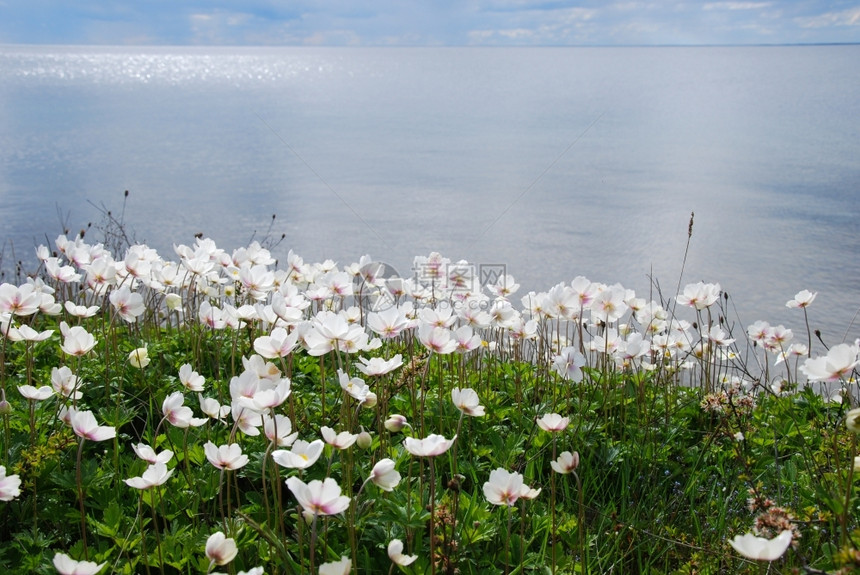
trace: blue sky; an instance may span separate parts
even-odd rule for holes
[[[372,2],[345,0],[0,0],[0,44],[220,45],[654,45],[822,43],[860,42],[860,0],[833,1],[807,0],[722,1],[664,0],[646,1],[604,0],[378,0]]]

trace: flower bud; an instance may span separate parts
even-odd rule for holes
[[[405,427],[409,425],[405,416],[398,414],[394,414],[389,417],[384,423],[384,427],[390,432],[394,433],[399,432]]]
[[[362,449],[367,449],[371,446],[372,442],[372,436],[366,431],[362,430],[358,435],[356,442],[357,446]]]
[[[860,408],[854,408],[847,412],[845,417],[846,426],[848,430],[854,433],[860,433]]]
[[[143,348],[138,348],[129,353],[128,360],[131,365],[136,368],[141,369],[145,368],[150,362],[150,358],[148,356],[148,352],[146,347],[141,347]]]
[[[378,400],[377,395],[373,392],[368,392],[365,400],[362,404],[363,407],[368,408],[374,408],[377,404]]]
[[[12,407],[10,403],[6,399],[2,399],[0,402],[0,415],[8,415],[12,413]]]
[[[165,302],[167,309],[172,311],[176,310],[180,308],[182,304],[182,299],[180,295],[175,293],[170,293],[165,296]]]

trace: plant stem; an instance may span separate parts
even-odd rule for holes
[[[857,434],[852,433],[851,449],[849,453],[848,466],[848,476],[846,485],[845,502],[844,500],[842,515],[840,519],[842,530],[841,544],[844,547],[848,541],[849,536],[848,529],[848,520],[850,512],[851,502],[853,491],[854,458],[857,451]]]
[[[76,481],[78,492],[79,504],[81,520],[81,533],[84,551],[84,556],[85,560],[88,560],[88,555],[86,531],[85,506],[84,503],[84,494],[82,482],[82,472],[81,468],[83,447],[85,440],[80,438],[76,462]]]
[[[158,496],[158,488],[155,486],[151,504],[151,510],[153,523],[153,527],[155,532],[159,563],[159,568],[161,573],[164,573],[164,563],[162,553],[160,535],[157,517],[155,509],[156,505],[156,499]]]
[[[430,457],[429,459],[430,473],[430,553],[431,575],[435,575],[436,571],[435,550],[435,474],[434,458]]]

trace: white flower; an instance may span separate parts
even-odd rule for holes
[[[449,440],[440,435],[432,434],[424,439],[419,440],[414,438],[407,437],[404,441],[404,447],[411,455],[422,457],[431,457],[439,455],[447,451],[453,444],[456,439],[456,436]]]
[[[469,388],[459,389],[461,388],[453,388],[451,392],[452,401],[459,411],[467,415],[474,416],[481,416],[485,415],[484,407],[480,405],[480,401],[478,395],[473,389]]]
[[[520,490],[519,497],[523,499],[530,500],[534,499],[540,494],[541,490],[540,488],[536,489],[530,487],[530,486],[523,484]]]
[[[73,409],[68,410],[70,424],[75,432],[79,437],[93,441],[101,441],[114,438],[116,434],[115,428],[110,426],[99,426],[94,416],[91,411],[77,411]]]
[[[189,391],[198,392],[202,392],[204,388],[205,378],[193,370],[191,364],[183,364],[180,368],[178,374],[180,383]]]
[[[358,436],[357,434],[352,434],[346,431],[336,433],[333,429],[323,425],[321,428],[321,434],[325,442],[338,449],[346,449],[355,443]]]
[[[135,292],[131,292],[127,286],[123,286],[110,293],[109,299],[117,314],[121,316],[123,320],[129,323],[135,323],[138,316],[142,315],[146,311],[142,295]]]
[[[292,427],[291,420],[287,416],[280,414],[276,414],[273,418],[267,414],[263,414],[264,432],[267,438],[279,447],[287,447],[291,446],[298,436],[298,433],[292,433]]]
[[[226,470],[233,470],[238,469],[246,465],[249,460],[248,456],[243,454],[240,445],[235,443],[217,446],[209,440],[204,446],[204,451],[207,458],[212,465],[219,469]]]
[[[182,299],[180,295],[175,293],[168,293],[165,297],[165,303],[168,310],[173,311],[177,310],[181,307],[182,303]]]
[[[88,561],[77,561],[62,553],[56,553],[53,559],[53,563],[57,571],[62,575],[94,575],[102,570],[107,563],[105,562],[98,564]]]
[[[382,358],[376,357],[369,359],[363,357],[359,357],[360,364],[355,364],[357,369],[366,375],[371,376],[379,376],[390,372],[402,365],[402,354],[398,354],[387,361]]]
[[[74,356],[80,356],[84,355],[94,348],[97,343],[93,336],[80,326],[75,326],[69,327],[65,322],[61,322],[60,326],[61,332],[64,338],[64,342],[60,347],[66,354]]]
[[[148,351],[146,347],[142,347],[136,349],[129,353],[128,358],[129,363],[134,367],[141,369],[145,368],[150,363],[150,359],[148,355]]]
[[[676,301],[682,305],[692,307],[698,310],[702,310],[712,305],[718,300],[721,293],[721,289],[720,284],[706,284],[702,281],[695,284],[689,284],[685,286],[683,294],[677,296]]]
[[[168,470],[165,463],[161,462],[150,465],[141,477],[135,477],[124,480],[127,485],[136,489],[143,490],[156,486],[164,484],[170,477],[173,473],[174,469]]]
[[[266,412],[282,404],[291,395],[291,381],[288,377],[280,380],[273,387],[265,388],[259,386],[252,392],[250,396],[241,396],[236,399],[235,403],[242,407],[246,408],[258,413]]]
[[[206,555],[214,565],[225,565],[234,559],[238,552],[238,549],[234,539],[226,537],[224,533],[219,531],[211,535],[207,540],[205,551]]]
[[[393,539],[389,544],[387,549],[389,558],[396,564],[402,566],[407,566],[409,565],[418,559],[417,555],[407,555],[403,554],[403,544],[401,540],[397,539]]]
[[[560,416],[559,414],[549,413],[537,420],[538,426],[545,431],[552,432],[559,432],[564,430],[569,424],[569,418]]]
[[[489,480],[483,484],[483,491],[488,501],[495,505],[502,505],[513,506],[522,494],[524,485],[522,475],[515,472],[509,472],[502,468],[497,468],[490,473]]]
[[[776,537],[770,540],[748,533],[742,536],[737,536],[728,542],[740,554],[749,559],[767,561],[773,561],[781,557],[792,542],[792,534],[791,530],[784,530]]]
[[[349,575],[352,566],[350,558],[343,556],[340,561],[321,564],[319,567],[319,575]]]
[[[0,465],[0,501],[11,501],[20,495],[20,488],[21,480],[18,474],[7,476],[5,467]]]
[[[193,412],[190,407],[184,406],[184,396],[181,392],[177,391],[166,397],[162,404],[162,412],[167,421],[176,427],[182,428],[197,427],[207,423],[206,419],[193,417]]]
[[[561,350],[560,354],[554,357],[552,368],[563,377],[577,383],[581,381],[583,377],[582,368],[586,363],[586,358],[573,347],[566,347]]]
[[[817,292],[810,292],[804,289],[796,294],[793,299],[786,302],[786,307],[791,308],[804,308],[809,306],[814,300],[817,295]]]
[[[153,448],[143,443],[138,443],[140,444],[132,445],[133,449],[138,457],[151,465],[158,463],[167,463],[174,456],[173,452],[169,450],[165,450],[157,454]]]
[[[858,364],[858,356],[860,349],[856,344],[839,344],[830,348],[827,354],[813,359],[808,359],[799,368],[807,377],[810,382],[817,381],[837,381],[851,373]]]
[[[563,451],[560,455],[557,460],[550,462],[552,469],[558,473],[563,474],[568,474],[576,470],[579,464],[579,454],[576,452]]]
[[[59,368],[56,367],[52,368],[51,376],[52,386],[55,392],[59,395],[76,400],[82,397],[81,392],[77,391],[77,387],[82,383],[80,379],[72,373],[71,369],[67,366],[63,366]]]
[[[31,385],[22,385],[17,387],[21,395],[29,400],[40,401],[47,399],[53,395],[53,389],[49,386],[44,386],[37,388]]]
[[[347,374],[340,370],[338,370],[339,381],[342,388],[347,394],[359,401],[359,403],[364,403],[367,399],[368,395],[370,392],[369,386],[360,378],[356,377],[350,378]]]
[[[283,327],[276,327],[270,335],[256,338],[253,345],[256,352],[261,356],[270,359],[287,357],[297,345],[298,339],[298,332],[294,330],[292,333],[288,333]]]
[[[321,455],[324,445],[323,440],[316,440],[309,443],[303,440],[298,440],[294,442],[291,450],[276,450],[272,452],[272,457],[275,462],[284,467],[299,469],[305,469],[313,465]]]
[[[221,406],[216,399],[203,397],[202,394],[198,394],[198,398],[201,409],[201,411],[211,418],[213,419],[220,420],[224,419],[231,412],[231,408],[229,405]]]
[[[401,479],[401,475],[395,470],[395,462],[387,457],[377,462],[372,469],[369,479],[382,490],[390,492],[394,489]]]
[[[286,480],[286,484],[306,513],[312,515],[335,515],[344,511],[349,507],[350,498],[341,494],[341,488],[333,478],[327,478],[323,481],[313,480],[306,484],[299,477],[291,476]]]

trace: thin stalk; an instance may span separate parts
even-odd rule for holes
[[[508,575],[510,568],[509,543],[511,538],[512,522],[512,516],[513,512],[511,508],[506,507],[506,512],[508,516],[506,537],[504,544],[504,550],[505,562],[504,575]]]
[[[583,567],[583,573],[587,572],[586,552],[585,541],[585,532],[584,495],[581,481],[576,471],[572,472],[577,484],[578,496],[578,533],[579,539],[580,555]]]
[[[218,497],[219,503],[218,503],[222,521],[222,529],[226,534],[227,530],[226,517],[224,513],[223,498],[223,486],[225,470],[221,468],[219,476]],[[228,490],[228,498],[229,496],[229,488]]]
[[[318,514],[314,513],[312,521],[311,529],[311,533],[309,555],[309,563],[310,573],[315,573],[315,549],[317,534],[316,530],[317,526],[317,522]]]
[[[151,510],[153,523],[153,527],[155,532],[159,563],[159,568],[161,573],[164,573],[164,563],[162,554],[160,534],[155,507],[156,509],[156,500],[158,497],[158,487],[154,488]]]
[[[76,465],[76,482],[78,493],[80,513],[81,522],[80,526],[84,552],[84,556],[85,560],[88,560],[88,553],[86,531],[85,506],[84,503],[84,494],[82,482],[82,474],[81,467],[83,446],[85,441],[82,437],[79,442],[79,446],[77,454]]]
[[[430,474],[430,553],[431,575],[435,575],[436,571],[435,550],[435,474],[434,457],[429,458]]]
[[[551,555],[551,573],[554,575],[556,572],[556,536],[557,532],[556,517],[556,490],[555,473],[551,473],[551,516],[552,532]],[[552,453],[552,460],[555,461],[557,457],[556,451],[557,447],[556,442],[556,433],[551,436],[553,440]]]
[[[853,491],[854,458],[857,451],[857,434],[852,433],[851,450],[849,454],[848,465],[848,476],[846,486],[845,500],[843,506],[843,510],[840,518],[841,530],[841,545],[844,547],[848,541],[849,536],[848,529],[848,521],[851,505],[851,498]]]
[[[140,518],[141,540],[141,546],[144,565],[146,569],[147,574],[151,573],[150,572],[148,556],[146,542],[146,536],[144,528],[144,524],[142,514],[143,491],[141,490],[140,492],[138,510],[138,517]]]
[[[812,331],[811,333],[808,317],[807,307],[803,306],[803,310],[805,323],[808,337],[808,343],[807,356],[811,358],[812,346]]]

